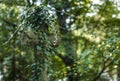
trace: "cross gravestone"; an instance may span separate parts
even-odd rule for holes
[[[33,71],[31,75],[30,81],[35,81],[33,80],[40,81],[49,81],[49,78],[47,74],[48,72],[48,67],[50,56],[49,58],[50,54],[51,49],[52,51],[52,47],[54,47],[57,43],[57,37],[55,26],[53,26],[54,24],[52,17],[54,16],[48,16],[50,15],[49,10],[51,8],[45,7],[47,6],[43,6],[41,7],[36,7],[31,10],[32,11],[25,12],[27,13],[23,15],[24,17],[23,19],[25,23],[24,24],[24,30],[21,35],[21,44],[25,46],[28,46],[34,48],[34,62],[32,66],[32,71]]]

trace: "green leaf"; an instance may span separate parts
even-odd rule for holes
[[[37,50],[41,50],[42,48],[39,46],[37,46]]]
[[[51,53],[47,51],[43,52],[47,55],[49,55]]]

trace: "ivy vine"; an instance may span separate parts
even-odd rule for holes
[[[48,79],[47,75],[50,64],[50,54],[52,50],[52,45],[55,45],[57,42],[57,30],[56,26],[57,22],[56,23],[57,17],[54,11],[56,11],[51,6],[47,5],[48,6],[40,5],[42,6],[38,6],[36,7],[30,8],[24,12],[22,16],[23,24],[23,31],[21,35],[22,42],[25,46],[26,45],[33,47],[34,45],[34,62],[31,66],[31,72],[30,81],[48,81]],[[51,38],[52,35],[53,41]]]

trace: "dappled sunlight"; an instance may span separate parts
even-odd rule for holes
[[[120,79],[120,20],[120,0],[0,0],[0,81],[119,81]]]

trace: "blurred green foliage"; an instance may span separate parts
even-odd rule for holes
[[[120,13],[119,6],[120,6],[116,0],[101,0],[101,2],[96,4],[93,2],[96,0],[44,0],[44,5],[48,4],[55,8],[55,12],[57,13],[57,22],[59,25],[59,37],[60,39],[59,46],[54,48],[52,53],[53,53],[51,57],[52,62],[51,66],[51,70],[49,74],[50,78],[50,81],[57,81],[61,80],[70,81],[107,81],[111,79],[117,80],[115,81],[120,81],[120,47],[120,26],[119,21],[120,23],[119,11]],[[37,0],[0,0],[0,71],[1,81],[29,81],[30,76],[31,74],[31,70],[30,66],[33,62],[33,48],[24,46],[23,47],[20,43],[20,32],[17,33],[14,37],[8,44],[4,45],[3,45],[11,36],[18,27],[19,24],[21,24],[21,19],[20,17],[24,10],[37,5]]]

